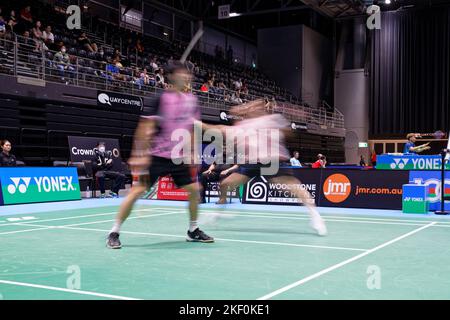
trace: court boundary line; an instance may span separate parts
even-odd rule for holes
[[[377,246],[362,253],[326,268],[309,276],[303,278],[295,282],[278,289],[256,299],[259,300],[267,300],[272,298],[280,294],[290,290],[310,281],[320,277],[325,274],[335,270],[364,257],[383,248],[399,241],[403,239],[419,232],[432,226],[438,222],[432,222],[428,224],[423,226],[422,226],[388,241],[381,244]]]
[[[117,211],[113,211],[115,212],[107,212],[95,214],[88,215],[84,215],[65,217],[60,218],[44,219],[40,220],[38,219],[32,220],[35,222],[46,222],[57,221],[74,219],[81,218],[86,218],[99,216],[112,215],[117,213]],[[133,212],[137,212],[148,211],[166,209],[160,208],[148,208],[146,209],[137,209],[132,211],[133,214]],[[16,225],[22,222],[13,222],[15,223],[11,223],[1,224],[0,227],[5,226],[12,226]],[[60,211],[54,211],[57,212],[62,212]],[[44,212],[47,213],[52,213],[50,212]]]
[[[40,227],[40,228],[12,231],[4,232],[0,232],[0,235],[19,233],[34,231],[44,230],[55,229],[59,229],[63,226],[57,226],[41,225],[33,223],[20,222],[22,223],[16,223],[13,225],[20,226],[25,226]],[[134,219],[137,219],[151,217],[163,216],[168,215],[173,215],[177,213],[169,212],[169,213],[165,213],[155,214],[145,215],[130,217],[126,220]],[[69,226],[75,226],[89,224],[103,223],[110,222],[114,222],[115,220],[116,219],[112,219],[108,220],[100,220],[84,223],[66,225]]]
[[[88,291],[73,289],[64,288],[37,284],[20,282],[5,280],[0,279],[0,283],[11,285],[27,287],[31,287],[40,289],[44,289],[54,291],[59,291],[71,293],[101,297],[119,300],[141,300],[143,299],[122,296],[107,294],[90,291]]]

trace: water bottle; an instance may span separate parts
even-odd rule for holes
[[[86,190],[86,194],[85,198],[91,198],[91,193],[89,185],[88,185]]]

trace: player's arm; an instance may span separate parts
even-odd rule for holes
[[[144,169],[150,164],[150,159],[148,155],[148,151],[151,145],[152,138],[154,134],[155,130],[155,119],[147,118],[141,118],[134,135],[133,147],[129,161],[130,166],[134,167],[139,170]]]
[[[431,149],[431,147],[429,147],[429,143],[430,145],[429,141],[428,143],[415,147],[410,148],[410,150],[414,151],[419,153],[424,151],[427,150]]]

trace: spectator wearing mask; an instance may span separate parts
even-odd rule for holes
[[[122,186],[125,179],[125,175],[119,172],[113,170],[113,165],[112,152],[106,150],[105,142],[99,142],[94,150],[95,157],[93,161],[93,167],[95,175],[98,180],[99,187],[101,194],[101,198],[106,198],[105,189],[105,179],[109,178],[113,180],[113,185],[110,192],[109,197],[119,197],[118,193]]]
[[[9,140],[2,140],[0,143],[1,150],[0,157],[0,167],[12,167],[16,166],[16,157],[10,153],[12,146]]]
[[[317,161],[312,164],[312,168],[325,168],[327,163],[326,158],[323,154],[318,154],[317,157]]]
[[[58,70],[63,81],[65,81],[65,77],[64,79],[66,73],[69,72],[69,76],[72,77],[75,75],[73,74],[75,70],[73,66],[71,66],[70,62],[70,58],[68,54],[67,55],[65,46],[62,46],[60,51],[56,53],[54,57],[54,61]],[[68,84],[68,82],[65,83]]]
[[[290,162],[291,166],[296,167],[302,167],[302,166],[299,160],[299,153],[298,151],[294,151],[293,156],[290,160]]]

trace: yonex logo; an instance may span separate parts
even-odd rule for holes
[[[68,176],[49,177],[45,176],[46,177],[33,177],[33,180],[37,188],[37,192],[48,192],[63,191],[61,192],[70,191],[76,191],[72,181],[74,177]],[[17,191],[22,194],[26,193],[30,184],[31,177],[9,177],[12,183],[8,185],[7,190],[11,195],[16,194]]]
[[[14,194],[18,191],[23,194],[24,193],[27,191],[31,178],[29,177],[11,177],[12,184],[8,185],[7,189],[10,194]]]
[[[406,165],[409,161],[409,159],[394,158],[394,163],[390,163],[392,164],[390,165],[391,169],[404,169]]]

